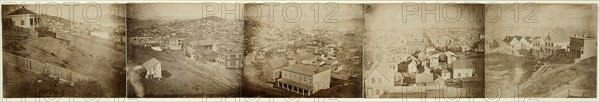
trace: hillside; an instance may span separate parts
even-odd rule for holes
[[[186,38],[202,39],[223,40],[241,41],[243,36],[242,33],[243,22],[236,20],[230,20],[224,19],[217,17],[212,16],[198,19],[184,20],[173,21],[165,23],[156,24],[144,26],[137,27],[133,26],[128,32],[128,36],[162,37],[172,36]]]
[[[126,26],[126,18],[122,16],[111,14],[102,14],[104,15],[100,16],[100,20],[93,22],[90,23],[98,24],[104,27],[112,27],[110,28],[118,27],[122,27]]]
[[[102,29],[105,28],[98,24],[81,22],[74,21],[59,17],[44,14],[40,14],[40,16],[39,16],[41,20],[40,26],[44,27],[48,27],[52,30],[51,31],[58,33],[82,33],[86,32],[97,31]]]
[[[597,73],[596,65],[596,57],[592,57],[587,59],[583,60],[578,63],[574,64],[564,64],[566,65],[558,64],[552,64],[541,66],[537,71],[533,72],[531,76],[525,83],[533,83],[534,87],[525,88],[521,91],[520,95],[524,95],[532,97],[547,97],[564,98],[572,96],[577,93],[569,92],[569,90],[586,90],[595,93],[596,89],[596,71]],[[532,90],[530,91],[523,91],[525,90]]]
[[[170,22],[175,21],[177,20],[165,19],[151,19],[143,20],[132,18],[126,18],[126,22],[127,22],[126,24],[129,29],[134,29],[147,26],[161,24]]]
[[[115,65],[125,61],[125,48],[124,44],[115,43],[112,41],[89,35],[88,32],[103,29],[110,29],[97,25],[89,24],[68,20],[63,18],[45,15],[41,15],[43,24],[41,23],[43,27],[47,27],[49,31],[56,33],[56,37],[45,37],[31,38],[27,40],[22,40],[11,43],[3,43],[3,51],[38,61],[43,62],[60,67],[85,75],[98,79],[107,83],[111,83],[111,85],[101,85],[116,89],[125,88],[115,84],[125,80],[118,74],[124,71],[124,65]],[[115,96],[121,94],[118,89],[104,94],[111,96]],[[14,33],[27,33],[25,32],[11,32]]]

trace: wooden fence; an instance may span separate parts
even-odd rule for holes
[[[83,81],[100,81],[96,79],[85,75],[84,75],[68,70],[64,68],[41,62],[40,62],[23,57],[8,53],[4,52],[3,55],[3,63],[5,67],[14,68],[18,68],[22,70],[25,70],[33,72],[37,74],[46,75],[50,76],[50,77],[59,79],[62,82],[67,82],[73,84],[76,82]]]

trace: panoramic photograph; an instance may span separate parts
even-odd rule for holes
[[[8,98],[27,98],[50,97],[125,97],[125,84],[126,80],[125,65],[125,52],[126,47],[124,41],[126,31],[125,20],[125,4],[90,4],[74,5],[26,4],[24,5],[2,5],[2,41],[3,63],[3,97]],[[71,7],[73,9],[60,9]]]
[[[127,4],[127,66],[127,97],[235,97],[241,95],[241,84],[244,54],[243,27],[242,10],[243,4],[190,3],[184,3],[178,4],[172,3],[134,4]]]
[[[377,4],[365,5],[366,10],[365,17],[365,42],[362,87],[363,92],[362,95],[367,98],[484,98],[484,92],[485,73],[484,68],[484,21],[483,10],[484,5],[480,4],[427,4],[403,3],[401,4]]]
[[[519,7],[518,11],[511,10],[507,11],[491,10],[487,11],[489,18],[494,18],[485,23],[486,43],[485,66],[486,74],[486,97],[493,98],[529,97],[536,98],[596,98],[597,78],[597,6],[594,4],[501,4],[497,5],[487,5],[485,6],[503,9],[507,9]],[[500,14],[517,14],[521,16],[503,16]]]
[[[244,8],[244,33],[245,49],[243,86],[244,96],[249,97],[352,97],[356,98],[361,97],[360,90],[361,82],[361,78],[363,27],[364,23],[363,14],[363,6],[360,4],[342,4],[328,3],[316,5],[317,4],[299,4],[295,3],[279,4],[267,4],[246,4]]]

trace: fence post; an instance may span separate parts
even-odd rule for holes
[[[29,64],[29,70],[32,70],[31,65],[32,61],[30,59]]]
[[[582,90],[582,97],[586,97],[586,91],[588,90],[584,90],[583,92]]]
[[[567,97],[571,96],[571,89],[569,87],[568,92],[568,96]]]

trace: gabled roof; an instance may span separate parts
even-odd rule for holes
[[[547,36],[542,39],[546,41],[551,41],[551,39],[550,35],[545,35]]]
[[[394,79],[394,75],[397,71],[398,70],[394,70],[390,68],[388,68],[380,64],[381,63],[383,62],[377,62],[379,63],[375,63],[371,69],[366,75],[367,76],[364,76],[365,79],[370,77],[371,76],[375,73],[378,73],[382,75],[380,76],[383,76],[385,80],[389,81],[393,81]],[[388,70],[385,69],[387,68]]]
[[[155,58],[153,58],[143,63],[142,66],[146,69],[154,69],[156,66],[156,64],[160,64],[160,62]]]
[[[446,51],[445,54],[448,56],[458,56],[456,54],[450,51]]]
[[[217,57],[217,53],[213,51],[210,49],[201,49],[201,53],[204,54],[204,58],[209,59],[213,59]]]
[[[244,47],[242,44],[231,42],[225,42],[221,43],[215,44],[217,53],[224,54],[236,54],[243,53]]]
[[[523,36],[515,36],[513,37],[517,40],[522,40]]]
[[[532,40],[532,37],[528,36],[524,38],[526,39],[525,40],[528,42],[532,42],[533,38]]]
[[[193,46],[196,45],[213,45],[215,41],[213,40],[191,40],[193,41],[189,41],[188,44]]]
[[[473,62],[474,62],[473,60],[469,59],[459,59],[461,60],[456,60],[453,64],[453,68],[456,69],[468,69],[473,68],[475,67]]]
[[[515,38],[512,36],[506,36],[503,40],[503,42],[510,42]]]
[[[447,70],[449,69],[442,69],[442,73],[451,73]]]
[[[24,8],[24,7],[21,8],[16,10],[8,14],[9,15],[13,15],[28,14],[38,14],[34,12]]]
[[[430,72],[428,68],[423,68],[426,70],[422,73],[420,73],[416,75],[415,80],[417,83],[432,82],[434,81],[433,77],[433,73]]]
[[[276,58],[268,59],[267,62],[270,66],[271,68],[275,69],[285,66],[285,65],[287,62],[286,58],[284,57],[274,57]]]
[[[312,60],[318,58],[314,55],[310,54],[296,54],[295,53],[294,58],[299,61],[306,60]]]

